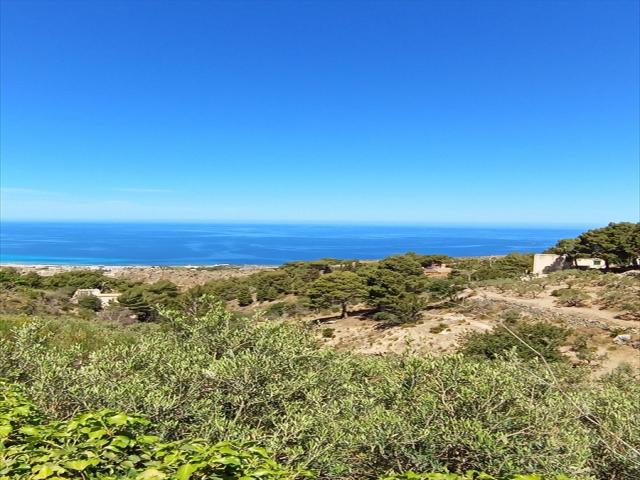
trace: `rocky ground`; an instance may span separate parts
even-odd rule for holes
[[[490,331],[506,311],[516,311],[525,320],[550,322],[571,328],[574,333],[569,341],[581,334],[588,336],[588,345],[594,349],[593,361],[588,362],[593,368],[595,374],[604,374],[625,363],[640,372],[640,322],[616,318],[617,312],[584,307],[561,307],[554,304],[552,299],[546,298],[532,299],[512,298],[486,291],[475,291],[458,307],[424,312],[421,319],[417,323],[386,328],[376,321],[366,316],[356,315],[343,319],[337,318],[325,321],[318,327],[318,335],[327,346],[369,354],[398,353],[407,352],[440,354],[453,353],[458,349],[461,339],[469,331]],[[563,347],[563,352],[574,364],[586,363],[577,359],[570,345]]]

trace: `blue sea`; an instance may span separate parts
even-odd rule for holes
[[[246,264],[275,265],[296,260],[309,260],[329,257],[352,259],[377,259],[388,255],[412,251],[425,254],[440,253],[456,256],[473,256],[505,254],[513,252],[540,252],[553,245],[558,239],[577,236],[584,228],[465,227],[419,226],[313,225],[146,223],[100,223],[2,222],[0,226],[0,262],[26,264],[129,265],[191,265]]]

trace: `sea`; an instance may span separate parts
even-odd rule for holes
[[[585,228],[478,226],[372,225],[250,224],[194,223],[94,223],[68,222],[26,222],[2,221],[0,225],[0,264],[131,265],[181,266],[186,265],[279,265],[290,261],[329,258],[352,259],[374,259],[411,251],[423,254],[439,253],[454,256],[473,256],[500,255],[516,252],[540,252],[555,244],[558,239],[578,236]]]

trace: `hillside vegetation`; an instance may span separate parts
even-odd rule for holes
[[[156,425],[158,433],[171,440],[197,437],[212,442],[256,442],[274,452],[284,466],[317,471],[320,478],[371,478],[390,471],[452,471],[481,470],[500,477],[531,470],[549,475],[563,473],[584,478],[630,478],[639,473],[637,456],[640,383],[622,371],[595,383],[578,370],[559,364],[550,368],[539,361],[507,356],[490,362],[469,357],[369,357],[320,349],[308,332],[289,324],[235,319],[215,302],[204,315],[195,317],[166,312],[167,322],[133,336],[127,327],[103,326],[87,335],[88,340],[69,349],[66,339],[49,334],[61,320],[33,320],[11,329],[0,344],[0,375],[18,384],[46,415],[67,420],[79,411],[109,409],[143,414]],[[76,321],[76,331],[89,321]]]
[[[621,273],[569,270],[531,279],[531,254],[481,259],[452,259],[445,256],[408,253],[372,263],[331,259],[314,262],[297,262],[242,277],[217,280],[184,290],[167,281],[148,283],[109,277],[98,271],[71,271],[45,277],[12,269],[0,269],[0,478],[277,479],[506,479],[559,478],[627,480],[640,477],[640,380],[634,367],[622,364],[605,374],[593,375],[596,334],[625,343],[619,348],[634,352],[637,316],[638,277]],[[367,355],[345,346],[341,322],[368,325],[374,338],[421,330],[429,338],[451,338],[450,330],[459,332],[448,351],[408,343],[394,353]],[[504,300],[509,295],[526,302],[544,297],[556,309],[605,308],[616,326],[565,316],[549,316]],[[78,287],[121,292],[120,303],[103,308],[95,299],[74,303],[70,298]]]

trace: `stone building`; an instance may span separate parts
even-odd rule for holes
[[[534,254],[534,261],[532,274],[536,275],[541,275],[550,273],[556,271],[574,267],[586,269],[601,269],[605,268],[605,263],[602,259],[594,258],[582,258],[576,259],[575,265],[570,262],[565,255],[549,254]]]
[[[86,296],[93,296],[97,297],[100,301],[103,308],[107,306],[111,303],[117,303],[117,300],[121,293],[114,292],[110,293],[103,293],[98,289],[78,289],[73,295],[71,299],[72,303],[77,303],[80,298]]]

